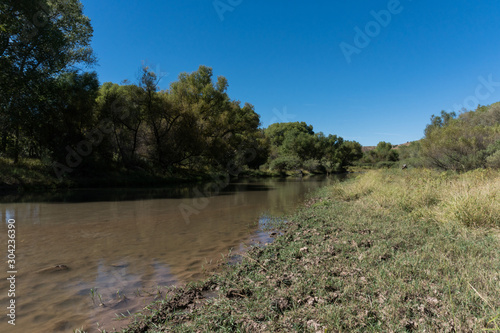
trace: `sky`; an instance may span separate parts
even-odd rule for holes
[[[167,89],[180,73],[196,71],[200,65],[211,66],[215,77],[224,76],[229,82],[228,94],[231,99],[254,105],[264,128],[275,122],[303,121],[314,126],[314,132],[339,135],[346,140],[356,140],[366,147],[382,141],[398,144],[420,139],[431,115],[446,111],[474,110],[478,104],[488,105],[500,100],[500,2],[493,0],[478,1],[446,0],[299,1],[229,0],[142,0],[82,0],[85,15],[90,18],[94,31],[92,46],[98,59],[98,65],[92,69],[98,73],[100,82],[121,83],[124,79],[136,84],[142,65],[146,65],[163,78],[160,83],[161,89]]]

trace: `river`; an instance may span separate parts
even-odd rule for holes
[[[15,297],[9,297],[10,281],[5,278],[0,282],[0,302],[2,311],[0,325],[0,332],[72,332],[76,329],[84,329],[93,332],[104,325],[106,329],[123,326],[123,321],[116,321],[116,314],[138,311],[146,305],[163,286],[177,285],[202,278],[206,269],[211,267],[231,250],[235,252],[244,251],[248,244],[272,241],[258,227],[268,217],[278,217],[292,212],[308,193],[334,180],[331,176],[305,178],[245,180],[230,184],[219,191],[218,186],[181,186],[151,189],[107,189],[79,190],[31,195],[13,195],[0,197],[0,242],[4,259],[4,276],[15,275]],[[15,274],[9,274],[7,245],[9,220],[15,222]],[[11,299],[15,300],[15,327],[8,323],[7,308]],[[213,195],[200,195],[210,189]]]

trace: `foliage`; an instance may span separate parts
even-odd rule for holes
[[[303,168],[311,172],[327,172],[327,173],[344,171],[347,166],[361,157],[361,145],[354,141],[344,141],[343,138],[333,135],[325,136],[322,132],[314,133],[312,125],[308,125],[304,122],[294,122],[290,123],[276,123],[271,125],[265,129],[264,133],[269,142],[270,146],[269,165],[271,170],[288,171]]]
[[[311,135],[315,134],[314,133],[312,125],[308,125],[304,122],[292,122],[288,123],[276,123],[272,124],[264,130],[267,138],[268,137],[271,145],[274,147],[278,147],[282,146],[283,142],[284,142],[286,133],[290,132],[297,133],[303,133]]]
[[[306,170],[312,173],[320,173],[323,171],[324,167],[319,160],[314,159],[310,159],[308,160],[307,160],[302,163],[302,167]]]
[[[495,159],[499,147],[494,143],[500,139],[500,106],[494,105],[489,107],[485,106],[480,106],[476,110],[463,113],[458,117],[453,113],[442,112],[442,117],[435,117],[431,118],[431,124],[426,127],[426,135],[421,144],[421,153],[428,165],[445,170],[452,170],[463,171],[472,170],[476,168],[482,168],[488,165],[495,166]],[[446,119],[444,120],[436,121],[436,119]]]
[[[191,73],[180,73],[178,81],[172,83],[169,90],[160,91],[157,86],[159,78],[147,68],[143,68],[139,85],[119,85],[106,82],[101,88],[97,100],[98,117],[103,120],[108,119],[112,122],[112,135],[108,140],[108,149],[112,151],[107,155],[117,156],[116,161],[119,165],[129,168],[150,166],[158,170],[171,173],[177,170],[203,171],[216,170],[226,170],[230,167],[240,167],[253,161],[257,154],[256,147],[260,144],[264,145],[262,134],[258,129],[259,117],[255,112],[253,106],[248,103],[241,107],[240,102],[230,100],[226,92],[227,80],[223,77],[219,77],[216,82],[212,82],[212,69],[201,65],[198,71]],[[266,148],[259,147],[260,158],[266,155]]]
[[[399,159],[399,155],[398,151],[394,149],[391,143],[382,141],[377,144],[375,149],[365,152],[360,162],[364,164],[375,166],[377,168],[383,168],[392,167]]]
[[[489,146],[486,150],[486,155],[488,155],[486,158],[487,166],[491,168],[495,168],[500,169],[500,140],[499,140]]]
[[[272,170],[276,170],[280,172],[283,172],[287,170],[294,170],[298,169],[301,165],[301,160],[296,156],[284,155],[286,156],[280,156],[274,159],[270,162],[270,167]]]
[[[136,170],[173,175],[181,175],[186,173],[203,174],[214,171],[223,171],[236,175],[241,167],[249,165],[256,168],[267,160],[269,149],[268,141],[259,127],[259,116],[252,105],[247,103],[242,106],[239,101],[231,100],[226,92],[227,80],[220,76],[216,82],[212,82],[212,69],[201,65],[199,70],[190,74],[182,73],[178,81],[173,82],[169,90],[159,91],[157,85],[159,78],[147,68],[143,68],[139,84],[120,85],[109,82],[99,86],[95,73],[64,72],[50,79],[50,83],[44,86],[43,97],[30,105],[30,116],[23,120],[20,155],[43,159],[48,164],[53,164],[56,176],[62,180],[68,173],[75,177],[85,177],[89,172],[123,170]],[[6,156],[14,151],[15,144],[8,135],[4,142]]]
[[[45,90],[43,103],[32,105],[33,109],[38,109],[33,116],[33,120],[26,134],[36,140],[36,147],[41,150],[35,154],[39,156],[46,153],[55,160],[62,160],[68,153],[66,146],[72,143],[77,143],[85,139],[85,133],[90,130],[95,123],[96,118],[94,110],[95,101],[98,93],[99,85],[96,73],[84,73],[80,74],[75,71],[63,73],[57,77],[49,88]]]
[[[408,145],[403,145],[398,148],[400,164],[402,165],[405,164],[412,167],[423,167],[424,163],[421,154],[421,140],[417,141],[413,141]]]
[[[10,152],[16,163],[21,153],[21,147],[31,141],[29,130],[34,126],[38,113],[44,111],[40,109],[44,104],[48,87],[52,85],[57,86],[58,82],[54,78],[69,70],[76,64],[91,64],[95,62],[90,45],[90,40],[93,31],[88,18],[83,15],[83,5],[77,0],[41,0],[37,1],[21,0],[7,0],[0,3],[0,16],[2,24],[0,35],[0,113],[0,126],[2,130],[2,137],[1,152],[5,154],[8,150],[8,145],[12,145]]]
[[[431,117],[431,123],[426,126],[424,133],[427,135],[432,131],[437,128],[441,128],[449,125],[451,121],[457,117],[456,113],[454,112],[447,112],[443,110],[441,112],[441,116],[437,116],[433,115]]]
[[[190,163],[201,161],[205,164],[215,168],[224,169],[231,163],[241,164],[241,152],[255,149],[261,136],[258,130],[260,123],[259,115],[255,111],[253,105],[246,103],[242,106],[239,101],[230,100],[226,92],[228,85],[227,80],[221,76],[217,78],[217,82],[212,82],[212,69],[201,65],[198,71],[190,74],[182,73],[178,81],[173,83],[169,92],[173,102],[186,116],[189,132],[184,132],[192,137],[191,149],[200,148],[200,152],[188,157]]]

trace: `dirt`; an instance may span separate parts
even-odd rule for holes
[[[177,313],[182,311],[187,312],[191,312],[196,308],[202,306],[205,300],[213,297],[212,293],[216,286],[210,283],[198,288],[191,288],[187,289],[182,287],[176,288],[172,288],[167,294],[166,299],[171,299],[168,301],[155,303],[143,314],[149,316],[154,313],[147,321],[143,320],[139,320],[129,325],[128,330],[132,332],[146,332],[156,324],[161,324],[165,322],[170,314]],[[242,296],[246,291],[235,291],[230,294],[229,291],[227,297]],[[181,316],[176,316],[174,320],[179,323],[187,320],[186,316],[179,315]]]

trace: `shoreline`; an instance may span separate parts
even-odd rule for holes
[[[132,171],[128,170],[116,171],[105,171],[91,175],[82,174],[60,180],[50,173],[48,169],[37,162],[30,166],[30,162],[25,162],[15,166],[0,160],[0,177],[0,198],[8,195],[25,194],[34,194],[46,191],[73,190],[100,189],[114,189],[129,188],[138,189],[159,188],[180,185],[190,185],[213,182],[213,174],[184,174],[180,173],[172,176],[158,175],[143,171]],[[281,178],[298,177],[294,172],[280,173],[267,171],[253,170],[243,170],[235,177],[231,177],[231,180],[253,178]],[[304,176],[316,176],[324,174],[315,174],[304,172]]]
[[[266,247],[251,247],[238,265],[227,265],[206,279],[180,288],[172,288],[164,299],[149,305],[144,312],[135,316],[125,332],[144,332],[160,329],[171,331],[212,331],[216,330],[247,331],[303,331],[307,332],[340,331],[477,331],[485,328],[499,329],[500,293],[497,282],[500,278],[500,255],[497,249],[500,221],[484,220],[495,224],[470,226],[455,211],[447,191],[464,183],[480,188],[493,181],[496,195],[500,187],[498,173],[479,171],[463,175],[450,174],[434,180],[440,173],[413,169],[409,172],[393,171],[378,171],[360,175],[357,179],[325,187],[315,194],[285,223],[277,223],[273,227],[283,231]],[[443,223],[437,213],[443,210],[452,212]],[[481,212],[498,209],[498,205],[480,207]],[[405,184],[413,184],[412,193],[405,189]],[[433,188],[435,181],[442,188]]]
[[[155,188],[178,185],[186,185],[209,182],[213,178],[208,174],[202,174],[195,176],[184,176],[180,175],[171,177],[154,175],[149,173],[139,172],[110,172],[92,177],[78,177],[70,178],[60,181],[54,178],[50,178],[41,182],[34,177],[23,182],[12,183],[8,183],[4,180],[0,182],[0,195],[5,195],[17,193],[32,193],[55,190],[69,190],[115,188],[134,188],[138,189]],[[250,173],[242,175],[238,178],[249,178],[253,177],[266,178],[273,178],[279,176],[269,173],[263,173],[259,172],[258,174]]]

